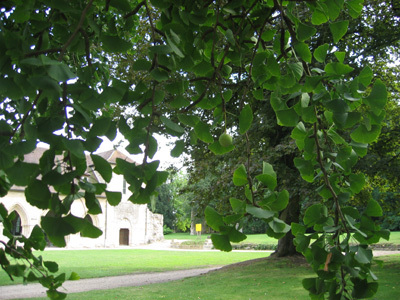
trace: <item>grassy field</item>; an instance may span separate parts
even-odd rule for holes
[[[264,244],[277,244],[277,240],[268,236],[265,234],[250,234],[252,235],[247,235],[247,239],[241,242],[241,243]],[[208,237],[207,236],[206,234],[201,235],[201,237],[200,237],[193,235],[192,236],[188,233],[173,233],[175,234],[171,234],[165,235],[165,239],[168,240],[176,239],[179,240],[204,240]],[[382,240],[378,243],[390,243],[398,245],[400,245],[400,231],[396,231],[398,232],[391,232],[390,239],[389,241],[384,240],[380,239]]]
[[[220,266],[268,256],[270,254],[263,252],[232,252],[228,253],[219,251],[211,252],[171,251],[144,250],[48,250],[36,255],[42,255],[44,260],[55,261],[59,264],[60,272],[66,272],[68,276],[73,271],[79,274],[80,278],[89,278],[120,275],[132,273],[154,272],[205,267],[212,266]],[[22,282],[20,281],[11,282],[5,271],[0,270],[0,285],[5,285]]]
[[[306,264],[299,264],[289,259],[284,259],[265,259],[254,263],[228,267],[202,276],[166,283],[137,287],[121,288],[112,290],[94,291],[69,295],[67,299],[91,299],[102,300],[115,299],[126,300],[130,299],[145,300],[163,299],[168,300],[233,300],[252,299],[285,300],[289,299],[302,300],[310,299],[307,292],[302,288],[301,279],[313,276],[312,272]],[[398,299],[400,292],[398,284],[400,278],[400,255],[393,255],[380,258],[385,261],[383,269],[375,265],[374,272],[380,279],[380,287],[377,294],[372,300]]]

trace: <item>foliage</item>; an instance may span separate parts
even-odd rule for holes
[[[173,233],[174,231],[166,225],[164,223],[163,228],[163,234],[166,235]]]
[[[371,272],[372,252],[368,245],[390,235],[373,220],[383,214],[377,200],[369,199],[362,214],[349,204],[349,199],[362,190],[366,177],[352,170],[359,158],[365,156],[369,144],[376,140],[381,132],[387,98],[385,86],[381,80],[373,80],[373,71],[367,65],[356,74],[346,60],[346,49],[339,44],[350,28],[350,19],[358,17],[363,9],[362,0],[335,1],[331,0],[301,1],[172,1],[168,0],[136,1],[60,1],[32,0],[27,2],[1,1],[0,54],[0,86],[2,117],[0,121],[0,192],[5,197],[13,185],[25,187],[26,200],[32,205],[49,212],[41,219],[41,226],[53,244],[65,247],[65,236],[78,232],[87,237],[98,237],[102,232],[87,221],[71,214],[70,207],[74,199],[85,198],[89,214],[102,212],[96,196],[105,193],[110,203],[115,203],[115,193],[107,193],[107,185],[86,182],[86,151],[91,153],[95,168],[108,183],[113,173],[124,175],[131,193],[129,200],[139,204],[148,203],[156,193],[156,188],[167,180],[168,173],[157,170],[159,161],[151,161],[158,147],[154,134],[172,135],[178,138],[171,154],[178,157],[185,149],[196,151],[196,144],[206,143],[209,154],[225,155],[236,146],[218,142],[218,138],[224,131],[244,141],[244,158],[233,169],[233,184],[237,192],[229,198],[229,210],[217,210],[209,205],[204,209],[208,225],[218,233],[212,235],[214,247],[226,251],[232,250],[230,242],[240,242],[247,237],[237,229],[243,217],[250,215],[265,220],[269,237],[281,238],[291,229],[297,248],[311,264],[317,276],[302,281],[312,299],[354,299],[372,297],[377,289],[376,277]],[[271,107],[279,126],[289,132],[300,153],[293,161],[303,179],[318,186],[319,201],[307,208],[302,223],[287,224],[278,218],[290,201],[289,191],[278,184],[278,176],[272,163],[261,159],[257,168],[251,169],[252,150],[248,134],[254,122],[261,122],[253,112],[260,107]],[[66,296],[56,290],[65,279],[65,274],[55,277],[44,272],[33,278],[30,269],[8,261],[5,255],[36,261],[31,255],[31,248],[42,249],[45,235],[38,228],[32,237],[14,237],[10,230],[12,218],[1,205],[1,218],[8,241],[0,252],[1,266],[11,275],[39,281],[49,289],[48,297],[58,299]],[[138,165],[118,158],[114,170],[95,153],[103,136],[113,139],[118,130],[130,144],[125,149],[132,154],[143,153],[143,161]],[[33,150],[39,141],[50,145],[38,164],[24,163],[23,156]],[[114,66],[130,55],[138,59],[120,69]],[[117,104],[131,110],[133,114],[116,116]],[[58,268],[52,263],[43,263],[50,273]],[[31,264],[32,269],[43,270],[41,262]],[[325,39],[322,45],[313,45],[322,34]],[[352,232],[358,244],[354,246],[349,243]],[[315,232],[310,236],[304,234],[309,227]],[[56,161],[56,155],[62,155],[63,161]],[[147,22],[145,30],[139,26]]]
[[[185,187],[187,182],[186,175],[181,172],[170,172],[169,180],[156,189],[157,195],[154,202],[153,200],[149,206],[149,207],[153,212],[162,214],[164,217],[164,224],[175,231],[178,230],[184,232],[190,227],[191,208],[190,205],[190,194],[180,192]]]

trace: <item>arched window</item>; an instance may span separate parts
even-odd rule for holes
[[[15,215],[15,217],[12,221],[11,234],[15,236],[19,236],[22,235],[22,227],[21,218],[18,212],[14,211],[13,212]]]

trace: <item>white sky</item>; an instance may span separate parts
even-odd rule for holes
[[[157,139],[158,145],[158,149],[155,155],[151,161],[158,160],[160,161],[160,165],[159,169],[164,170],[172,164],[177,168],[182,168],[183,164],[183,160],[182,156],[178,158],[171,157],[170,152],[173,148],[175,144],[169,145],[167,144],[176,140],[174,139],[168,139],[163,136],[157,135],[153,136]],[[105,137],[100,137],[103,139],[103,143],[100,146],[96,152],[102,152],[107,151],[113,149],[113,146],[118,144],[121,140],[123,138],[122,135],[118,134],[115,140],[111,141]],[[142,164],[143,158],[143,154],[133,155],[129,154],[125,149],[128,144],[128,142],[121,144],[121,147],[116,148],[126,155],[130,157],[135,161]]]

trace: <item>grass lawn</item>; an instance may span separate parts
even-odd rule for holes
[[[240,243],[265,244],[277,244],[277,240],[268,236],[265,234],[249,234],[245,240]],[[201,237],[194,235],[191,236],[189,233],[174,233],[163,236],[166,240],[170,240],[174,239],[181,240],[205,240],[208,236],[205,234],[201,235]],[[395,231],[391,233],[389,241],[381,239],[379,243],[390,243],[400,245],[400,231]]]
[[[202,276],[166,283],[137,287],[122,288],[111,290],[95,291],[73,294],[69,294],[67,299],[94,299],[98,300],[123,299],[151,300],[155,299],[176,300],[224,300],[228,299],[233,300],[252,299],[285,300],[289,299],[298,300],[310,299],[307,292],[302,288],[301,280],[306,277],[312,277],[313,273],[306,264],[298,264],[290,259],[266,259],[251,263],[226,268]],[[383,269],[375,265],[374,271],[380,281],[380,287],[377,294],[372,300],[398,299],[400,292],[398,284],[400,277],[400,255],[393,255],[380,258],[385,261]]]
[[[211,252],[171,251],[143,250],[119,250],[48,250],[36,255],[43,255],[44,260],[55,261],[59,264],[60,271],[67,273],[67,277],[73,271],[79,274],[80,278],[89,278],[120,275],[132,273],[157,272],[172,270],[187,269],[214,266],[220,266],[268,256],[270,253],[262,252],[232,252],[228,253],[219,251]],[[5,285],[22,282],[17,279],[12,283],[4,271],[0,270],[0,285]]]

